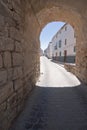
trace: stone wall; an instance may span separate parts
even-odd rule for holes
[[[36,40],[36,31],[33,27],[38,26],[38,23],[35,17],[33,12],[31,10],[31,5],[30,7],[26,0],[25,2],[21,0],[1,0],[0,3],[0,130],[6,130],[10,127],[11,122],[18,114],[22,109],[24,104],[25,99],[29,93],[35,85],[36,80],[39,74],[39,42],[37,38]],[[31,11],[28,13],[27,15],[27,11]],[[27,5],[27,4],[28,4],[28,8]]]
[[[74,74],[75,76],[76,74],[76,65],[74,64],[65,63],[64,66],[66,70]]]

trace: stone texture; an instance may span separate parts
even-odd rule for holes
[[[21,34],[16,28],[12,27],[10,29],[10,38],[15,39],[13,40],[21,41]]]
[[[23,102],[24,102],[24,98],[22,97],[24,97],[23,88],[22,86],[17,92],[18,105],[18,106],[20,109],[21,111],[21,105],[23,107],[22,101]],[[19,109],[18,110],[19,112]]]
[[[23,74],[22,67],[15,67],[13,70],[13,80],[15,80],[21,77],[23,77]]]
[[[0,107],[0,113],[3,111],[5,111],[7,106],[6,102],[5,102],[1,104]]]
[[[11,67],[11,53],[9,52],[4,52],[4,67],[7,68]]]
[[[76,65],[74,64],[65,63],[64,66],[66,70],[71,72],[72,73],[76,75],[76,71],[77,73],[76,69]]]
[[[13,82],[10,82],[8,83],[2,87],[0,89],[0,104],[8,98],[13,92]]]
[[[15,51],[18,52],[22,52],[22,44],[20,42],[16,41],[15,44]]]
[[[7,81],[7,71],[5,70],[0,70],[0,86],[6,83]]]
[[[18,66],[23,64],[23,62],[22,55],[19,53],[14,53],[16,52],[12,53],[13,61],[13,66]]]
[[[14,49],[14,40],[13,40],[9,38],[0,38],[0,51],[13,51]]]
[[[16,79],[18,80],[14,80],[14,87],[15,91],[18,90],[18,89],[23,87],[23,83],[22,79]]]
[[[6,37],[7,39],[8,35],[8,27],[5,26],[3,27],[4,26],[0,27],[0,31],[1,29],[0,33],[0,37]]]
[[[0,55],[0,68],[2,68],[3,64],[2,57],[1,53]]]
[[[15,27],[16,25],[15,21],[9,17],[5,17],[5,25],[9,26],[7,27],[11,26]],[[8,31],[9,33],[9,29],[8,27]]]
[[[4,26],[5,23],[4,16],[0,15],[0,26]]]
[[[12,120],[16,117],[17,109],[16,111],[17,105],[17,97],[16,93],[14,93],[8,98],[7,102],[7,106],[8,114],[8,120]],[[10,115],[10,113],[11,113],[11,114]]]
[[[13,68],[8,68],[7,71],[7,79],[8,81],[13,80]]]

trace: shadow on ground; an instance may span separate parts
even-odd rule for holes
[[[39,87],[37,86],[32,92],[31,97],[27,100],[25,109],[24,110],[20,115],[10,130],[87,130],[87,86],[82,84],[81,85],[74,87],[66,87],[62,88],[58,87]]]

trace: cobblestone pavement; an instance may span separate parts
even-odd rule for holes
[[[26,106],[24,110],[20,115],[10,130],[87,130],[87,101],[86,92],[85,90],[87,86],[80,85],[80,86],[69,88],[70,87],[63,88],[41,87],[37,87],[32,91],[31,95],[28,100],[26,104]]]

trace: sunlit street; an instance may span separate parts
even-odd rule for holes
[[[36,85],[38,86],[49,87],[72,87],[80,85],[80,81],[75,77],[77,76],[75,76],[71,73],[66,71],[68,70],[65,70],[64,65],[60,64],[57,64],[53,62],[49,59],[44,56],[43,55],[40,59],[40,66],[41,64],[40,69],[40,77]]]

